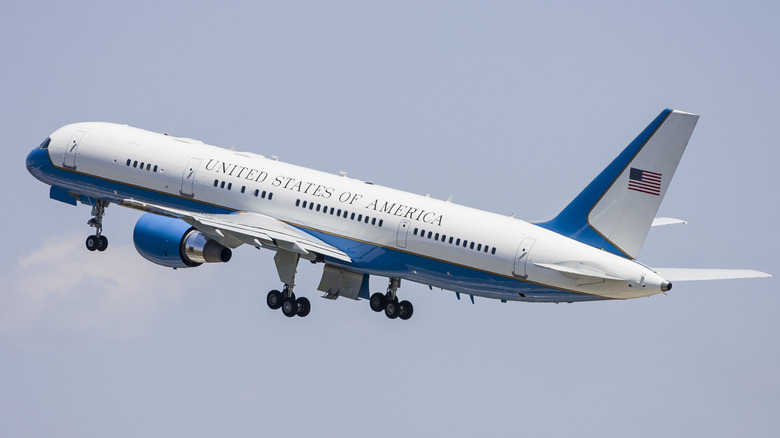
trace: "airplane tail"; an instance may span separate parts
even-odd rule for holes
[[[537,225],[595,247],[632,259],[636,258],[645,239],[698,119],[699,115],[668,109],[663,111],[566,207],[554,219]]]

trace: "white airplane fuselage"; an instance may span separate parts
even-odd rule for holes
[[[189,140],[110,123],[78,123],[62,127],[53,133],[46,148],[35,148],[27,158],[27,167],[37,179],[84,199],[96,199],[118,204],[130,200],[203,213],[239,214],[244,211],[268,216],[304,231],[346,253],[351,262],[325,257],[318,260],[357,273],[403,279],[452,291],[503,300],[546,302],[567,302],[606,299],[626,299],[652,295],[668,290],[672,286],[653,270],[631,258],[600,249],[542,227],[517,219],[294,165],[250,153],[233,151]],[[593,276],[583,275],[588,270],[595,272]]]

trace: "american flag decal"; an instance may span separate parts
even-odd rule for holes
[[[660,196],[662,174],[643,170],[635,168],[631,168],[629,178],[628,189],[657,196]]]

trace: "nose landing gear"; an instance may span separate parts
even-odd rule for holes
[[[87,249],[90,251],[105,251],[108,246],[108,239],[102,235],[102,219],[105,213],[106,208],[110,203],[106,201],[97,200],[95,205],[93,205],[91,213],[93,217],[86,223],[91,227],[97,228],[95,234],[87,237],[85,244]]]

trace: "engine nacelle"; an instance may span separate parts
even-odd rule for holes
[[[182,220],[146,213],[138,221],[134,229],[133,239],[136,250],[146,259],[152,262],[163,266],[177,268],[194,267],[206,263],[217,263],[230,261],[232,255],[232,251],[214,240],[208,238]]]

